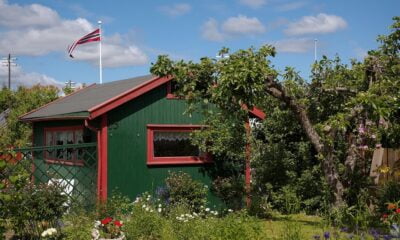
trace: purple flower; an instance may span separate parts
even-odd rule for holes
[[[391,240],[392,238],[392,236],[390,235],[385,235],[383,236],[384,240]]]
[[[330,232],[324,232],[324,238],[326,239],[330,239]]]
[[[348,232],[349,230],[349,228],[347,227],[343,227],[339,230],[342,232]]]

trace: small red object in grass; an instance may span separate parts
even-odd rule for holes
[[[108,217],[106,218],[102,220],[101,219],[101,224],[105,225],[109,223],[113,220],[111,217]]]
[[[396,214],[397,212],[399,215],[400,211],[400,208],[397,208],[396,210]]]
[[[388,214],[383,214],[382,218],[386,219],[388,216]]]
[[[115,225],[119,227],[121,227],[123,225],[120,221],[116,220],[114,221],[114,225]]]

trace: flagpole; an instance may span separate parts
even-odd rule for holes
[[[100,37],[99,46],[99,70],[100,84],[102,84],[102,36],[101,23],[103,22],[99,21],[98,20],[99,28],[99,33]]]

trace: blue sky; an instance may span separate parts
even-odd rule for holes
[[[380,34],[388,34],[392,16],[399,15],[400,0],[365,0],[361,1],[349,0],[233,0],[173,1],[138,1],[120,0],[116,1],[90,0],[73,1],[69,0],[0,0],[0,55],[4,57],[9,53],[17,57],[18,66],[13,68],[12,80],[15,85],[31,85],[35,83],[62,85],[69,80],[79,83],[98,83],[98,43],[79,45],[74,53],[75,59],[69,58],[66,51],[68,45],[97,27],[97,20],[103,20],[103,81],[108,82],[148,74],[151,62],[154,62],[159,54],[167,54],[174,59],[197,60],[203,56],[214,57],[221,47],[228,47],[232,50],[271,44],[277,47],[278,54],[271,62],[282,71],[286,65],[294,67],[307,79],[310,72],[310,66],[314,59],[314,39],[318,39],[318,57],[325,55],[332,57],[337,54],[346,61],[351,58],[362,59],[366,52],[377,47],[376,37]],[[7,78],[6,67],[0,66],[0,83],[3,84]]]

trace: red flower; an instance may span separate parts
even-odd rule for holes
[[[396,214],[397,212],[399,215],[400,211],[400,208],[397,208],[396,210]]]
[[[388,216],[388,214],[383,214],[382,218],[386,219]]]
[[[114,221],[114,225],[115,225],[119,227],[121,227],[123,225],[120,221],[116,220]]]
[[[105,225],[109,223],[113,220],[111,217],[108,217],[106,218],[102,220],[101,219],[101,224]]]

